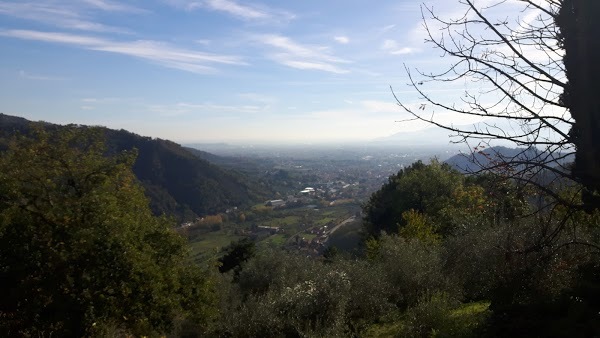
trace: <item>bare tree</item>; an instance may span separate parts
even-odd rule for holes
[[[559,31],[555,22],[563,0],[480,0],[459,0],[465,11],[459,18],[448,19],[438,16],[431,7],[422,6],[423,25],[427,33],[426,42],[442,52],[442,57],[450,61],[449,66],[440,72],[426,72],[405,67],[412,87],[424,102],[414,109],[394,93],[397,103],[412,116],[409,120],[420,120],[453,132],[453,142],[467,142],[473,151],[482,153],[486,159],[482,170],[495,172],[521,183],[525,186],[532,185],[541,190],[555,201],[572,206],[578,203],[564,198],[552,187],[553,183],[570,184],[578,181],[568,166],[573,160],[575,148],[569,133],[574,123],[568,108],[561,98],[567,84],[563,59],[564,52],[559,42]],[[444,123],[438,118],[440,112],[451,112],[481,120],[469,127]],[[440,98],[428,91],[428,86],[436,83],[457,88],[464,87],[462,97]],[[490,146],[509,143],[524,150],[510,156],[494,152]],[[508,7],[515,15],[507,17],[504,10]]]

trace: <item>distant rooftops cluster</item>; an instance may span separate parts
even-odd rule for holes
[[[310,187],[307,187],[303,190],[299,192],[302,194],[314,193],[315,191],[315,189]]]

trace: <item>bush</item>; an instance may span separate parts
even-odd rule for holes
[[[232,294],[224,305],[220,333],[235,336],[258,337],[344,337],[356,335],[369,324],[390,311],[394,306],[387,301],[392,290],[381,267],[365,261],[336,260],[326,263],[308,258],[279,251],[266,250],[248,261],[236,282],[230,287]]]
[[[444,291],[454,295],[460,293],[460,288],[444,275],[443,271],[442,248],[438,245],[425,244],[415,239],[410,240],[395,236],[384,235],[380,238],[377,254],[374,259],[373,263],[381,266],[388,284],[393,286],[390,301],[402,308],[414,305],[424,294],[438,290]]]
[[[433,292],[422,297],[416,305],[408,309],[402,317],[399,336],[410,337],[479,337],[488,317],[490,313],[488,309],[489,303],[481,303],[461,304],[446,293],[438,292]]]

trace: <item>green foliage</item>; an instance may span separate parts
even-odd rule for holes
[[[385,274],[385,278],[391,287],[389,300],[400,308],[414,305],[420,297],[429,292],[440,290],[454,295],[461,292],[443,272],[442,247],[428,243],[423,243],[415,239],[407,239],[396,236],[382,235],[379,240],[378,250],[373,259],[373,263],[381,267]]]
[[[242,264],[255,255],[255,243],[251,239],[247,238],[243,238],[235,242],[233,242],[225,248],[223,250],[224,254],[218,261],[220,262],[219,271],[223,273],[234,270],[234,275],[237,277],[242,268]]]
[[[338,259],[325,263],[320,261],[279,251],[267,250],[248,261],[235,283],[225,289],[234,290],[222,312],[220,333],[233,336],[256,337],[345,337],[357,334],[368,324],[390,310],[392,306],[386,301],[390,288],[383,277],[383,270],[364,261],[357,262]]]
[[[343,323],[343,309],[347,301],[346,295],[349,283],[344,275],[325,268],[321,263],[302,257],[295,256],[269,250],[259,254],[247,264],[240,274],[236,285],[239,289],[239,293],[228,308],[222,312],[226,318],[220,322],[225,326],[220,329],[236,337],[272,337],[305,336],[317,332],[325,332],[334,337]],[[236,305],[242,299],[242,304]]]
[[[594,337],[600,335],[600,321],[597,316],[600,309],[600,271],[597,259],[593,262],[585,263],[577,267],[571,283],[564,285],[558,295],[538,294],[532,297],[509,303],[500,303],[492,306],[494,313],[489,322],[487,330],[490,336],[517,336],[532,332],[539,336],[574,337]],[[542,284],[548,283],[547,279]]]
[[[406,337],[479,337],[481,328],[485,323],[489,314],[488,307],[490,303],[478,303],[461,305],[445,293],[435,292],[422,297],[417,304],[406,311],[403,316],[401,329],[397,336]]]
[[[527,195],[520,195],[513,185],[485,178],[468,180],[454,189],[445,204],[436,209],[435,218],[430,217],[427,211],[421,212],[409,209],[402,214],[404,223],[397,235],[382,234],[364,241],[367,259],[354,260],[339,256],[322,260],[315,260],[279,251],[260,252],[245,263],[238,279],[226,281],[227,296],[215,335],[257,337],[345,337],[349,336],[464,337],[521,335],[535,331],[546,337],[554,332],[566,333],[576,329],[586,333],[580,336],[594,336],[599,325],[593,314],[597,312],[597,259],[590,255],[595,246],[574,245],[573,236],[585,243],[599,237],[598,216],[559,207],[527,216]],[[439,228],[441,223],[455,229],[444,236],[434,230],[434,224]]]
[[[104,132],[109,151],[118,152],[134,148],[138,150],[138,155],[133,165],[133,170],[136,176],[145,188],[151,200],[151,206],[155,214],[175,215],[180,219],[191,220],[197,215],[203,215],[216,214],[234,206],[250,205],[252,200],[256,199],[262,192],[250,188],[235,173],[224,170],[194,155],[179,145],[165,140],[145,138],[123,130],[119,131],[105,129]]]
[[[338,248],[334,246],[328,246],[324,251],[322,255],[325,263],[331,263],[333,262],[340,257],[340,252]]]
[[[467,195],[463,193],[456,196],[449,208],[465,207],[467,203],[480,209],[473,213],[477,218],[471,221],[475,224],[489,223],[498,224],[517,221],[522,216],[531,212],[531,206],[528,202],[527,197],[531,198],[534,194],[531,190],[519,185],[515,182],[504,177],[490,174],[482,174],[475,176],[471,176],[467,178],[468,187],[465,191]],[[541,197],[538,193],[537,198]]]
[[[464,231],[470,228],[478,228],[490,223],[494,214],[493,206],[495,202],[492,202],[486,193],[484,188],[478,185],[466,185],[457,188],[452,194],[452,202],[443,207],[438,216],[438,222],[443,222],[447,228],[452,229],[454,234],[461,231]]]
[[[452,318],[450,318],[451,309],[457,306],[456,301],[452,299],[443,293],[435,292],[434,293],[422,296],[416,305],[408,309],[405,313],[403,326],[399,336],[412,337],[434,337],[445,336],[440,331],[450,331],[448,327],[452,325]]]
[[[172,330],[174,317],[190,317],[202,324],[210,316],[212,299],[209,282],[197,268],[188,264],[184,240],[173,232],[169,220],[152,216],[148,203],[131,169],[136,154],[127,152],[111,157],[105,157],[100,132],[94,129],[71,127],[52,134],[37,129],[33,138],[19,137],[11,141],[10,148],[0,158],[0,278],[5,295],[0,298],[0,336],[24,335],[87,336],[101,335],[111,330],[138,335],[148,335]]]
[[[439,213],[451,200],[453,192],[463,184],[464,179],[462,175],[452,169],[448,165],[432,160],[428,165],[419,161],[390,177],[388,182],[378,191],[373,194],[368,202],[364,207],[365,219],[365,235],[378,237],[382,231],[390,234],[398,233],[399,228],[406,224],[402,217],[402,213],[412,210],[426,214],[434,219]],[[436,232],[445,234],[452,230],[437,225]]]
[[[439,292],[434,292],[422,297],[417,304],[403,313],[389,316],[384,321],[372,325],[360,335],[363,337],[462,337],[480,337],[485,335],[485,328],[490,314],[488,302],[480,302],[460,304],[446,294]]]
[[[189,150],[169,141],[140,136],[124,130],[113,130],[105,128],[96,128],[96,133],[101,134],[108,154],[116,155],[122,152],[137,149],[137,156],[132,164],[134,173],[144,188],[144,193],[150,200],[150,205],[155,215],[165,214],[174,217],[179,221],[190,221],[199,215],[216,214],[234,206],[250,206],[254,200],[265,200],[269,194],[262,185],[252,184],[248,179],[235,172],[222,169],[193,154]],[[62,126],[45,123],[35,123],[21,118],[0,114],[0,149],[6,149],[5,143],[17,132],[26,135],[31,135],[36,127],[52,132],[70,128],[91,129],[85,126]]]
[[[380,242],[376,239],[372,237],[365,241],[365,255],[369,260],[373,260],[377,258],[379,255],[380,246]]]
[[[497,278],[505,257],[502,249],[506,238],[503,234],[504,228],[498,229],[487,227],[478,227],[464,231],[458,236],[454,236],[445,240],[444,245],[445,249],[444,266],[445,275],[450,276],[458,281],[462,290],[464,297],[469,300],[474,300],[489,299],[494,284]]]
[[[422,243],[428,244],[439,244],[441,239],[440,235],[434,232],[434,227],[429,223],[424,215],[412,209],[401,214],[406,225],[400,229],[399,234],[402,237],[408,239],[414,239],[418,240]]]

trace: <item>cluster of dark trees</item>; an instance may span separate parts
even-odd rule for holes
[[[442,74],[420,73],[421,80],[409,74],[413,85],[427,103],[415,112],[399,98],[398,103],[412,116],[456,132],[460,141],[477,142],[476,151],[489,160],[479,171],[466,176],[439,162],[416,163],[395,175],[366,203],[361,255],[348,257],[332,249],[320,260],[257,247],[247,239],[228,246],[221,257],[204,268],[190,262],[185,241],[172,230],[172,221],[154,215],[142,188],[146,176],[174,181],[175,191],[186,185],[160,158],[141,156],[146,143],[138,143],[139,154],[103,142],[105,129],[40,125],[24,135],[2,139],[0,162],[0,284],[5,296],[0,297],[0,336],[191,336],[254,337],[407,337],[550,336],[591,337],[600,335],[600,198],[600,155],[596,147],[600,131],[596,79],[600,46],[600,3],[594,0],[521,0],[526,9],[539,12],[537,19],[516,26],[504,18],[495,20],[492,10],[513,2],[502,1],[482,9],[472,0],[462,0],[467,13],[457,20],[444,20],[425,7],[423,12],[445,33],[441,36],[430,30],[430,41],[456,62]],[[492,86],[495,103],[482,99],[486,93],[465,92],[462,105],[444,103],[426,93],[430,81],[455,82],[467,79]],[[487,119],[471,129],[442,125],[430,109],[443,109]],[[486,145],[496,140],[510,141],[527,149],[538,148],[533,157],[492,155]],[[187,165],[184,154],[167,155],[179,167]],[[545,53],[546,59],[528,58],[528,47]],[[233,196],[219,195],[229,203],[245,193],[234,189]],[[209,177],[206,184],[210,190],[219,179]],[[142,168],[136,179],[136,163],[142,159]],[[192,175],[192,182],[203,184],[205,179]],[[574,155],[573,163],[563,160]]]

